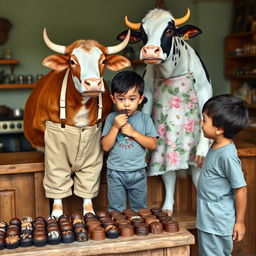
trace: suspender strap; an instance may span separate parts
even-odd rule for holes
[[[102,93],[100,93],[98,97],[98,111],[97,122],[97,126],[102,120],[102,111],[103,107],[102,102]]]
[[[65,74],[64,78],[62,82],[61,92],[60,99],[60,113],[61,127],[64,128],[65,128],[66,112],[66,98],[67,84],[69,72],[69,70],[68,68]]]
[[[66,98],[67,84],[69,72],[69,70],[68,68],[63,79],[62,83],[60,99],[59,105],[60,107],[60,113],[61,127],[64,128],[65,128],[66,114]],[[97,124],[99,124],[102,120],[102,111],[103,107],[102,102],[102,93],[100,93],[98,97],[98,109]]]

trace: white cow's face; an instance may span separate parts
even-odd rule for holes
[[[105,57],[103,53],[99,48],[95,47],[91,47],[91,49],[87,51],[81,48],[75,48],[72,52],[70,61],[71,63],[71,70],[72,76],[76,89],[81,93],[88,93],[92,95],[95,94],[97,95],[100,92],[105,92],[103,78],[102,79],[104,64]]]
[[[118,55],[109,55],[119,52],[125,48],[129,41],[130,35],[130,31],[128,32],[124,41],[117,45],[107,47],[94,40],[77,40],[68,46],[58,45],[52,42],[48,37],[46,30],[45,28],[43,33],[45,44],[51,49],[63,55],[52,55],[45,58],[43,62],[43,65],[57,71],[68,70],[69,68],[76,90],[85,96],[97,96],[105,90],[103,79],[103,73],[105,68],[109,69],[113,71],[117,71],[130,66],[130,61],[125,57]]]
[[[146,15],[142,22],[142,26],[141,30],[145,33],[147,40],[144,40],[145,45],[140,52],[140,59],[147,63],[152,64],[157,64],[162,62],[166,60],[171,50],[173,33],[171,32],[175,30],[174,24],[174,20],[172,16],[169,12],[162,10],[158,9],[154,9]]]

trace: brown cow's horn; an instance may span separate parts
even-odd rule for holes
[[[58,45],[50,41],[50,39],[48,37],[47,33],[46,28],[44,28],[43,33],[43,37],[46,44],[50,49],[58,53],[65,54],[65,48],[67,47],[60,45]]]
[[[121,43],[115,46],[113,46],[107,47],[107,53],[109,54],[113,54],[118,52],[124,49],[127,45],[129,41],[130,37],[130,30],[128,30],[126,37]]]
[[[186,22],[190,17],[190,10],[188,7],[187,12],[185,16],[181,18],[175,19],[175,26],[178,26]]]
[[[141,23],[133,23],[129,21],[127,16],[125,16],[125,24],[130,28],[135,30],[139,30],[141,26]]]

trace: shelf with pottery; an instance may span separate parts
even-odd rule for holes
[[[12,83],[10,84],[0,84],[0,90],[2,89],[6,90],[7,89],[28,89],[33,88],[35,87],[35,83],[25,83],[21,84],[17,83]],[[15,59],[0,59],[0,65],[9,65],[11,73],[12,75],[14,70],[15,65],[19,64],[20,63],[19,60]]]

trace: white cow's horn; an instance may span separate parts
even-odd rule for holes
[[[181,18],[175,19],[175,26],[178,26],[186,22],[190,17],[190,10],[188,7],[186,15]]]
[[[126,37],[121,43],[115,46],[113,46],[107,47],[107,53],[109,54],[113,54],[118,52],[124,49],[127,45],[129,41],[130,37],[130,30],[128,30]]]
[[[56,44],[51,41],[50,40],[48,37],[47,33],[46,28],[44,28],[43,33],[43,37],[46,44],[50,49],[58,53],[65,54],[65,48],[67,47],[60,45],[58,45]]]
[[[127,16],[125,16],[125,24],[130,28],[135,30],[139,30],[141,26],[141,23],[133,23],[129,21]]]

